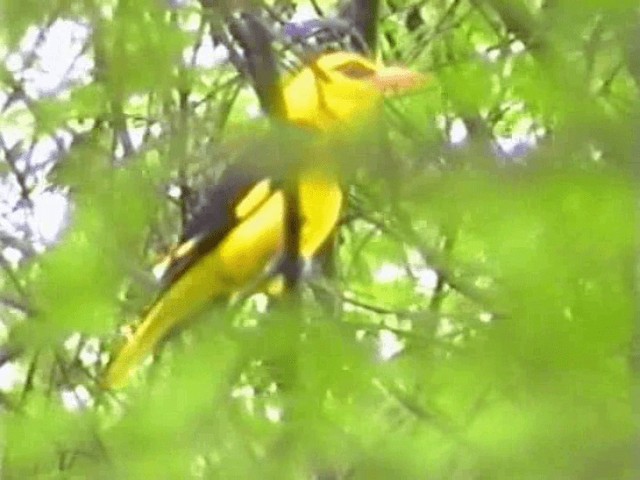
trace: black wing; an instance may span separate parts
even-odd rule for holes
[[[204,193],[202,202],[196,209],[188,222],[178,245],[165,261],[168,265],[162,275],[161,283],[165,289],[175,281],[204,255],[213,250],[241,220],[236,214],[236,207],[255,186],[266,178],[263,173],[247,167],[235,165],[227,168],[217,183]]]

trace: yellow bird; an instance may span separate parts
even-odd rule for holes
[[[184,241],[177,246],[166,262],[163,278],[164,289],[144,316],[140,325],[109,366],[103,381],[105,388],[119,388],[125,385],[134,367],[142,361],[168,333],[214,299],[228,297],[256,281],[282,249],[284,238],[285,199],[283,191],[268,178],[257,181],[222,178],[222,183],[213,190],[209,207],[196,215],[191,226],[186,229]],[[335,52],[322,55],[283,83],[283,92],[287,122],[313,130],[319,139],[333,130],[347,128],[360,117],[371,116],[380,106],[385,93],[405,90],[423,84],[423,75],[398,67],[382,67],[359,55],[345,52]],[[310,162],[303,166],[299,178],[298,196],[301,216],[299,254],[303,259],[311,259],[333,231],[340,215],[343,199],[339,183],[328,169],[314,168]]]

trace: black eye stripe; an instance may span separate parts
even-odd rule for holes
[[[356,62],[347,62],[335,68],[335,70],[340,72],[346,76],[350,78],[356,79],[360,79],[370,77],[375,74],[375,70],[372,69],[360,63]]]

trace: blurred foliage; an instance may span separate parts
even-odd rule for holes
[[[426,91],[388,102],[383,128],[333,138],[336,158],[343,165],[349,201],[341,222],[331,275],[305,283],[301,303],[294,308],[257,294],[230,308],[213,307],[179,337],[169,342],[123,394],[100,391],[98,380],[111,354],[123,342],[118,328],[132,324],[156,292],[149,269],[179,236],[190,211],[223,166],[246,158],[273,163],[266,121],[253,118],[258,105],[231,47],[223,19],[238,9],[258,8],[277,32],[303,12],[334,17],[336,2],[232,2],[91,0],[45,2],[0,0],[0,236],[1,394],[1,478],[251,478],[632,479],[640,476],[634,453],[638,439],[640,346],[635,328],[638,90],[640,83],[640,27],[636,2],[499,0],[383,1],[378,26],[381,59],[431,73],[432,82]],[[46,200],[55,194],[69,202],[58,234],[45,236],[40,226],[56,214]],[[281,44],[280,51],[290,64],[296,58]]]

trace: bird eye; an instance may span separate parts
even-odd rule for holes
[[[361,79],[370,77],[375,74],[375,70],[372,69],[360,63],[351,61],[336,67],[336,70],[340,72],[346,76],[353,79]]]

